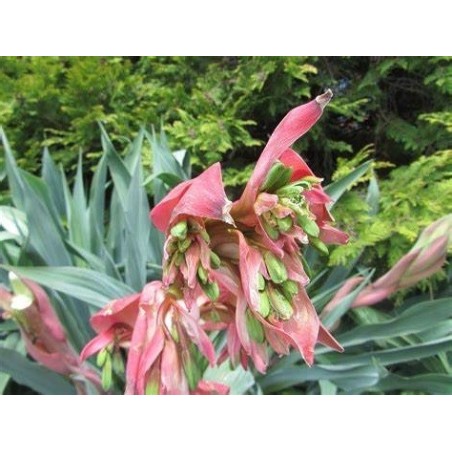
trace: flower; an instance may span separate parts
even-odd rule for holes
[[[371,305],[381,302],[400,290],[411,287],[440,270],[446,260],[448,247],[452,242],[452,213],[434,222],[421,233],[417,241],[410,251],[405,255],[385,274],[359,292],[352,304],[352,308]],[[333,298],[322,311],[323,316],[342,302],[343,298],[349,294],[365,278],[358,276],[354,276],[346,281]]]
[[[20,278],[10,271],[9,278],[13,293],[0,288],[0,307],[4,312],[3,317],[10,317],[17,322],[20,329],[22,338],[25,344],[28,354],[38,362],[53,371],[66,376],[72,380],[79,393],[86,393],[86,381],[90,382],[100,389],[100,381],[98,375],[81,361],[77,354],[68,341],[66,335],[45,291],[38,285],[30,281]]]
[[[309,366],[313,364],[315,343],[321,342],[341,352],[341,347],[323,326],[304,288],[309,280],[303,267],[300,246],[310,243],[322,252],[328,252],[325,243],[346,243],[349,236],[331,226],[333,220],[326,207],[331,200],[320,186],[321,179],[315,177],[306,163],[290,147],[298,138],[309,130],[321,116],[323,109],[332,97],[331,90],[311,101],[290,111],[273,132],[240,199],[234,204],[231,213],[236,223],[239,248],[239,271],[242,289],[237,292],[236,317],[235,325],[228,328],[228,348],[233,362],[240,360],[246,366],[247,356],[251,357],[259,372],[265,372],[268,362],[268,345],[279,354],[287,354],[291,346],[296,347]]]
[[[236,221],[240,221],[246,224],[254,224],[255,221],[252,216],[253,206],[262,185],[274,164],[281,156],[299,138],[307,132],[317,121],[321,116],[325,107],[329,102],[334,94],[329,90],[309,102],[293,109],[286,115],[276,128],[267,143],[246,186],[243,195],[234,205],[231,213]]]
[[[98,335],[83,349],[83,358],[98,352],[98,363],[103,369],[102,373],[104,386],[112,385],[112,355],[126,349],[128,355],[125,373],[127,394],[188,394],[227,393],[229,389],[220,383],[202,381],[200,361],[205,360],[212,365],[216,362],[213,346],[205,331],[226,331],[226,343],[220,352],[219,363],[229,356],[231,364],[247,367],[250,358],[258,371],[264,373],[268,367],[271,349],[278,354],[288,354],[291,347],[297,348],[309,366],[313,363],[315,346],[318,341],[337,350],[343,349],[321,323],[313,305],[304,288],[309,280],[304,268],[300,245],[311,244],[322,252],[328,252],[325,243],[346,243],[347,235],[332,226],[333,219],[327,207],[331,200],[321,187],[321,182],[290,146],[314,125],[332,96],[331,90],[313,100],[290,111],[272,134],[240,199],[233,204],[227,199],[222,181],[220,164],[213,165],[196,178],[178,185],[152,209],[150,216],[156,227],[165,234],[162,281],[155,281],[145,286],[142,292],[113,302],[92,318],[92,324]]]
[[[215,351],[209,338],[202,328],[199,319],[199,314],[193,307],[190,312],[176,293],[166,290],[162,282],[154,281],[145,286],[142,292],[110,303],[92,318],[91,322],[98,335],[82,351],[83,360],[93,354],[98,353],[98,361],[103,368],[103,382],[107,389],[111,388],[115,372],[114,366],[107,364],[114,361],[113,355],[121,356],[121,350],[127,350],[127,361],[125,370],[126,384],[126,394],[188,394],[191,390],[195,390],[201,378],[196,360],[200,358],[193,345],[197,347],[211,365],[215,365]]]
[[[192,305],[194,301],[201,293],[205,293],[210,299],[215,300],[219,295],[219,288],[212,271],[220,265],[218,256],[211,252],[209,228],[217,222],[234,224],[229,212],[232,203],[227,199],[221,177],[221,167],[218,163],[206,170],[195,179],[181,183],[177,186],[158,204],[152,210],[150,216],[157,228],[166,233],[167,238],[164,246],[163,281],[166,287],[175,284],[182,289],[188,306]]]
[[[217,220],[232,223],[232,219],[229,213],[231,206],[231,202],[227,199],[222,181],[221,170],[221,165],[217,163],[208,168],[196,178],[184,182],[178,185],[167,194],[150,212],[150,217],[155,226],[162,232],[168,232],[169,227],[175,223],[180,216],[187,217],[185,216]]]
[[[192,394],[197,395],[228,395],[230,390],[228,386],[217,382],[213,382],[204,380],[201,380],[198,385],[195,391],[192,392]]]
[[[375,304],[387,298],[394,293],[401,289],[412,287],[422,280],[439,271],[446,261],[448,247],[452,242],[452,213],[433,223],[422,232],[413,248],[404,256],[384,275],[361,291],[351,306],[356,307]]]

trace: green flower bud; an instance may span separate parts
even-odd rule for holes
[[[107,354],[102,370],[101,379],[102,386],[105,391],[107,391],[111,388],[112,384],[112,362],[110,354]]]
[[[211,242],[210,241],[210,237],[209,235],[205,229],[200,229],[199,233],[203,240],[207,243]]]
[[[23,296],[31,300],[35,300],[33,294],[26,284],[24,284],[20,278],[14,273],[10,271],[8,276],[9,276],[10,283],[12,290],[16,296],[17,295]]]
[[[280,188],[277,192],[277,195],[285,200],[284,203],[290,202],[290,199],[299,199],[300,197],[301,191],[300,187],[294,185],[291,185]]]
[[[183,262],[185,258],[184,259],[184,255],[178,252],[176,252],[176,254],[174,256],[174,263],[177,267],[181,265]]]
[[[287,275],[287,271],[283,263],[275,256],[270,252],[266,252],[264,255],[264,260],[271,279],[274,283],[279,284],[287,280],[288,276]]]
[[[284,165],[280,162],[276,162],[272,167],[268,173],[261,187],[261,191],[269,193],[273,193],[280,188],[288,184],[292,175],[292,169]]]
[[[262,274],[258,273],[258,278],[257,283],[258,289],[259,291],[263,291],[265,288],[265,280]]]
[[[159,393],[159,382],[156,380],[152,380],[148,382],[145,389],[145,394],[148,395],[158,395]]]
[[[191,356],[189,351],[182,351],[182,357],[184,372],[187,378],[187,380],[190,390],[194,390],[197,386],[200,379],[201,381],[202,375],[200,369],[196,364]]]
[[[112,365],[114,373],[120,376],[124,375],[125,371],[125,368],[123,359],[121,354],[118,350],[113,353],[112,360]]]
[[[278,227],[281,232],[287,232],[292,228],[293,224],[292,219],[290,216],[286,216],[286,217],[280,219],[280,218],[277,219],[277,223]]]
[[[277,240],[279,237],[279,231],[270,225],[267,221],[263,220],[262,223],[264,229],[268,236],[273,240]]]
[[[174,324],[173,324],[169,330],[171,335],[171,336],[176,343],[180,343],[179,342],[180,339],[178,330]]]
[[[297,213],[296,211],[296,216],[297,222],[299,225],[304,231],[304,232],[310,236],[314,237],[318,237],[320,232],[320,230],[316,222],[300,211],[298,211]]]
[[[221,265],[221,260],[219,256],[215,253],[212,250],[210,253],[210,264],[213,269],[218,269]]]
[[[188,229],[187,222],[185,221],[181,221],[171,228],[170,232],[173,237],[177,237],[178,239],[183,240],[186,238]]]
[[[293,308],[289,300],[287,300],[283,294],[277,289],[273,288],[270,292],[270,301],[271,305],[279,317],[284,320],[287,320],[291,318],[293,314]]]
[[[291,280],[288,280],[282,283],[282,290],[284,295],[288,300],[292,300],[295,295],[297,295],[299,290],[298,285],[295,281]]]
[[[98,367],[103,367],[109,354],[106,348],[104,348],[97,354],[96,363]]]
[[[211,301],[215,301],[219,298],[220,292],[219,285],[215,282],[207,282],[206,284],[202,283],[201,282],[201,286],[206,295],[208,296]]]
[[[325,255],[329,255],[329,251],[326,245],[319,239],[314,237],[310,237],[308,242],[322,254]]]
[[[312,184],[318,184],[322,182],[323,180],[323,178],[319,178],[315,176],[307,176],[302,179],[304,181],[306,181]]]
[[[253,314],[249,311],[247,311],[246,316],[246,326],[251,338],[258,343],[263,343],[265,339],[265,333],[263,328],[261,324],[257,318],[253,316]]]
[[[198,278],[201,284],[207,284],[208,280],[208,275],[206,270],[200,265],[201,266],[198,266],[197,272]]]
[[[191,240],[190,238],[186,238],[183,240],[178,242],[178,248],[181,253],[185,253],[187,251],[191,244]]]
[[[270,299],[268,294],[267,291],[262,291],[264,292],[259,292],[259,298],[260,296],[259,303],[260,301],[258,312],[265,318],[270,314],[270,310],[271,308],[270,303]]]

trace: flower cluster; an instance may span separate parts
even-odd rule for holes
[[[290,111],[273,132],[240,199],[233,203],[226,197],[219,162],[195,178],[178,185],[150,212],[151,219],[157,228],[165,234],[163,273],[162,281],[150,282],[140,293],[112,302],[92,318],[92,325],[98,334],[82,351],[83,359],[96,353],[105,388],[109,386],[113,378],[120,378],[124,367],[123,359],[127,350],[125,376],[126,394],[186,394],[227,393],[228,388],[217,383],[202,381],[201,368],[229,358],[232,364],[247,367],[250,359],[258,371],[264,373],[269,363],[269,350],[286,355],[292,346],[298,350],[309,366],[313,363],[315,346],[318,341],[341,352],[341,347],[323,326],[305,290],[309,279],[305,271],[300,247],[310,244],[322,252],[328,252],[326,245],[347,243],[347,235],[332,226],[333,219],[327,208],[330,199],[321,186],[321,181],[290,146],[316,123],[332,96],[331,90],[313,100]],[[217,356],[208,331],[216,332],[215,337],[222,339],[222,331],[227,340],[218,340]]]

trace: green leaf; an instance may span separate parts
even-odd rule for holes
[[[371,166],[373,160],[368,160],[370,161],[365,162],[358,167],[356,169],[346,176],[337,181],[332,183],[325,188],[325,192],[332,198],[333,202],[330,207],[331,208],[349,188],[361,178],[368,170]]]
[[[116,280],[101,273],[87,269],[72,267],[18,267],[2,266],[13,271],[20,276],[27,278],[53,290],[69,295],[76,298],[97,308],[101,308],[108,302],[114,299],[123,297],[134,292],[132,288]]]
[[[452,375],[436,374],[431,374],[419,375],[411,377],[405,377],[394,374],[390,374],[379,382],[379,383],[375,389],[378,391],[385,392],[399,390],[405,391],[409,390],[420,391],[429,394],[452,395]]]
[[[322,322],[328,329],[343,316],[350,308],[356,298],[361,291],[368,283],[370,279],[374,272],[369,272],[363,281],[351,292],[342,299],[341,302],[330,311],[322,317]]]
[[[20,172],[6,136],[4,132],[2,127],[0,127],[0,139],[2,143],[5,150],[5,167],[8,180],[9,189],[10,189],[12,197],[14,203],[19,209],[24,210],[24,201],[25,197],[22,178]]]
[[[87,209],[87,204],[84,187],[83,178],[83,173],[82,158],[80,153],[77,167],[77,171],[72,196],[66,191],[67,220],[69,229],[69,236],[72,243],[85,249],[89,250],[91,245],[91,231],[89,221],[89,213]]]
[[[362,325],[352,330],[338,336],[338,339],[344,347],[351,347],[371,341],[379,340],[416,333],[425,330],[431,326],[436,325],[442,320],[452,316],[452,297],[448,298],[418,303],[402,312],[400,315],[390,320],[376,324]]]
[[[394,348],[380,351],[364,353],[356,355],[345,355],[331,354],[329,357],[330,362],[344,367],[344,368],[362,365],[366,365],[377,362],[384,366],[416,360],[435,355],[443,351],[448,351],[452,350],[452,337],[449,336],[441,339],[420,344]]]
[[[49,151],[46,147],[43,155],[42,166],[42,178],[46,183],[49,189],[50,195],[60,216],[66,216],[66,209],[64,196],[63,183],[62,179],[61,174],[50,155]]]
[[[67,395],[76,393],[74,386],[67,380],[63,377],[38,364],[31,361],[14,350],[0,348],[0,371],[9,375],[18,383],[26,386],[41,394],[50,395]]]
[[[17,325],[14,321],[10,320],[5,320],[1,322],[0,323],[0,333],[16,331],[18,330],[18,326]]]
[[[5,230],[23,241],[28,235],[28,228],[26,222],[26,215],[22,211],[11,206],[6,206],[2,205],[0,208],[0,224]]]
[[[48,190],[43,181],[27,173],[22,172],[24,182],[23,189],[25,195],[24,204],[27,217],[29,233],[29,246],[36,251],[41,259],[48,265],[69,265],[73,262],[63,242],[63,230],[57,218],[56,210],[49,195]]]
[[[237,395],[245,394],[249,390],[255,385],[255,381],[251,372],[244,370],[240,365],[235,369],[231,369],[230,361],[226,361],[219,366],[207,368],[203,376],[203,380],[218,382],[226,385],[230,387],[230,394]]]
[[[125,248],[126,252],[125,261],[125,282],[138,291],[142,289],[146,282],[146,264],[150,232],[149,207],[146,194],[142,186],[142,181],[141,166],[137,165],[129,186],[126,203],[124,211],[125,223]]]
[[[386,372],[380,366],[370,365],[357,366],[349,368],[343,368],[331,366],[317,365],[310,368],[306,366],[290,366],[275,372],[270,372],[268,375],[258,378],[258,382],[261,386],[264,392],[276,392],[310,381],[328,380],[338,387],[346,391],[354,391],[375,385]]]
[[[321,395],[336,395],[337,393],[337,386],[331,382],[327,380],[319,380],[320,391]]]
[[[88,211],[89,218],[89,222],[92,234],[91,250],[96,253],[99,253],[103,243],[104,235],[105,203],[106,184],[107,166],[107,158],[105,152],[102,156],[96,169],[92,180],[89,199],[89,207]]]
[[[102,145],[105,152],[110,173],[114,183],[119,200],[122,206],[125,207],[128,189],[130,182],[131,176],[128,169],[115,149],[103,126],[100,124],[101,131]]]
[[[370,215],[375,216],[379,210],[379,206],[380,192],[377,180],[375,174],[372,174],[369,183],[367,194],[366,201],[370,208],[369,213]]]
[[[153,130],[152,135],[147,132],[145,132],[146,137],[151,145],[153,161],[153,174],[156,175],[154,179],[154,202],[157,203],[164,197],[167,192],[165,185],[164,179],[161,180],[157,177],[162,174],[170,175],[174,176],[167,180],[169,186],[176,181],[176,176],[180,182],[187,179],[187,175],[168,147],[165,135],[161,131],[159,138]]]

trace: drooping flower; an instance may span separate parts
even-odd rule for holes
[[[247,366],[250,357],[258,371],[265,372],[270,358],[270,348],[279,354],[288,354],[291,347],[297,348],[309,366],[313,361],[315,344],[320,342],[340,351],[341,347],[323,326],[304,288],[309,280],[304,268],[300,245],[311,244],[321,251],[326,251],[325,243],[346,243],[347,235],[332,226],[333,219],[328,210],[329,198],[308,166],[290,147],[302,135],[308,131],[320,117],[332,94],[329,90],[316,99],[289,112],[272,134],[240,199],[231,206],[225,194],[219,164],[213,165],[196,178],[178,185],[151,211],[151,220],[165,235],[162,282],[156,281],[145,286],[142,293],[114,302],[93,318],[93,326],[99,334],[85,349],[84,356],[97,352],[101,355],[100,366],[117,349],[127,350],[126,394],[186,394],[227,393],[227,387],[201,380],[199,360],[203,356],[211,365],[215,360],[214,350],[205,331],[225,330],[227,339],[218,361],[230,358],[233,365]]]
[[[151,218],[157,228],[166,234],[166,239],[164,247],[163,282],[168,287],[174,284],[183,290],[185,299],[190,307],[196,299],[202,292],[215,301],[219,295],[219,288],[211,271],[220,265],[219,258],[210,248],[210,236],[208,231],[211,226],[217,222],[234,224],[229,212],[232,204],[226,197],[222,181],[220,164],[214,164],[195,179],[180,184],[176,187],[158,204],[151,210]]]
[[[98,375],[86,365],[84,365],[78,355],[68,341],[66,335],[45,291],[38,285],[30,281],[22,279],[10,271],[9,277],[13,293],[0,288],[0,307],[4,312],[3,317],[11,317],[18,325],[28,354],[39,363],[48,368],[71,379],[79,393],[87,393],[86,381],[92,383],[95,387],[100,388],[100,380]]]
[[[399,290],[411,287],[440,270],[446,260],[448,247],[452,242],[452,213],[433,223],[422,232],[413,248],[404,256],[386,273],[359,293],[352,306],[356,307],[375,304],[387,298]]]
[[[243,290],[243,297],[238,297],[237,304],[235,330],[230,333],[236,333],[245,351],[252,358],[259,372],[265,372],[268,362],[266,351],[268,345],[279,354],[287,354],[291,346],[296,347],[309,366],[313,364],[315,343],[320,342],[342,352],[341,347],[321,324],[312,303],[304,289],[307,279],[300,262],[285,254],[281,260],[265,249],[250,245],[242,234],[238,233],[240,246],[240,273]]]
[[[352,304],[352,308],[371,305],[381,302],[400,290],[409,288],[440,270],[446,261],[448,248],[452,242],[452,214],[449,214],[433,223],[422,231],[417,241],[410,251],[406,254],[386,273],[374,282],[365,287],[357,296]],[[322,314],[326,314],[340,304],[343,300],[364,278],[358,275],[348,279],[324,309]]]
[[[236,317],[235,325],[228,328],[229,349],[233,361],[241,360],[242,364],[247,364],[242,351],[252,358],[258,370],[264,372],[268,364],[267,344],[279,354],[287,354],[291,345],[296,347],[308,364],[312,365],[316,341],[322,342],[340,351],[341,347],[321,324],[315,310],[304,289],[309,280],[303,266],[300,245],[310,243],[322,252],[328,251],[324,243],[345,243],[348,238],[346,234],[332,227],[333,220],[327,208],[330,199],[320,185],[321,179],[316,178],[308,166],[290,147],[298,138],[309,130],[321,116],[323,109],[333,95],[329,91],[314,100],[289,112],[272,134],[241,197],[233,206],[231,213],[238,227],[239,259],[239,271],[242,291],[237,294]]]
[[[113,377],[122,378],[124,371],[124,354],[129,348],[139,311],[140,293],[135,294],[111,301],[98,312],[91,317],[91,325],[97,334],[83,349],[80,356],[82,360],[86,360],[91,355],[97,354],[97,364],[102,370],[102,385],[105,390],[109,390],[113,383]]]
[[[81,355],[85,358],[95,353],[102,357],[107,353],[107,358],[115,353],[120,353],[122,349],[127,350],[127,360],[125,372],[126,382],[126,394],[186,394],[197,389],[198,383],[201,379],[199,362],[200,356],[196,349],[205,357],[210,365],[215,365],[215,353],[211,341],[202,328],[195,306],[189,311],[184,303],[175,292],[167,291],[161,281],[153,281],[145,286],[141,293],[111,303],[92,319],[92,326],[99,334],[85,348]],[[106,366],[111,375],[105,376],[105,365],[107,361],[103,361],[103,381],[112,384],[111,366]]]

